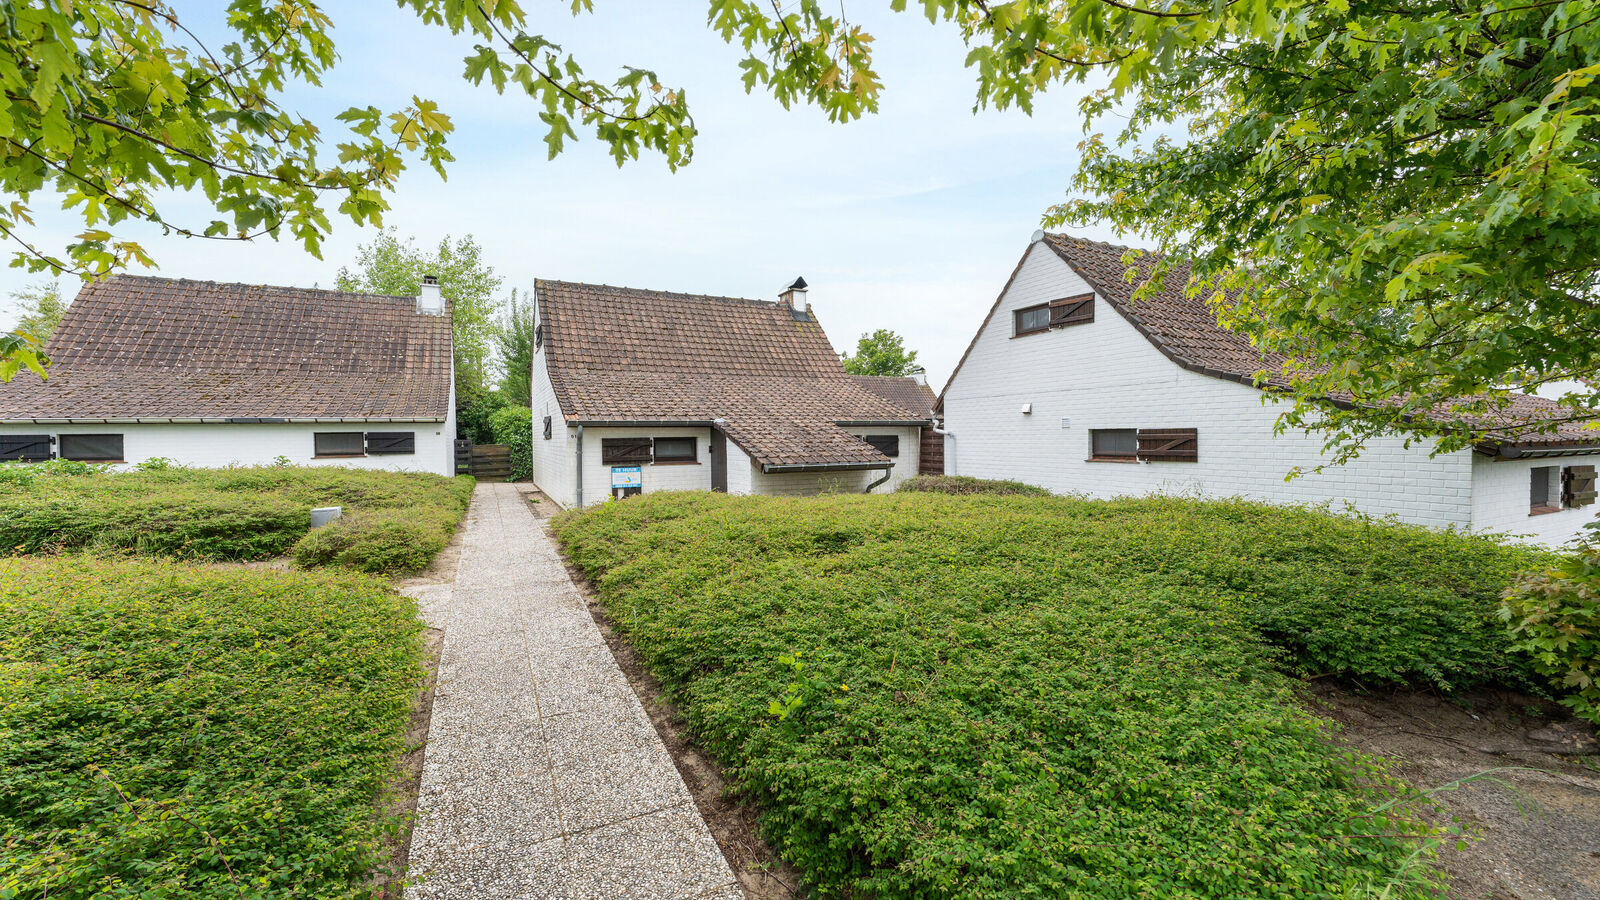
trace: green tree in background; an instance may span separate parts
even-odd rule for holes
[[[880,329],[868,334],[863,334],[858,341],[856,356],[843,353],[841,361],[846,371],[856,375],[885,376],[907,376],[920,369],[915,363],[917,351],[905,351],[902,337],[890,330]]]
[[[425,275],[435,275],[452,310],[455,365],[455,380],[458,399],[487,390],[491,357],[500,325],[501,298],[495,296],[503,281],[482,259],[482,251],[471,234],[457,240],[444,236],[432,251],[418,247],[410,239],[401,240],[393,229],[384,229],[369,243],[359,246],[355,270],[341,266],[335,282],[339,290],[406,296],[416,295]]]
[[[531,406],[531,381],[534,340],[533,299],[523,302],[514,288],[511,297],[505,308],[505,314],[497,334],[498,351],[497,358],[501,371],[499,391],[511,405]]]
[[[12,300],[17,304],[20,315],[15,331],[31,336],[43,347],[60,323],[71,302],[71,298],[63,298],[59,283],[53,281],[43,284],[30,286],[10,293]]]

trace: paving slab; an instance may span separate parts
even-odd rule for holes
[[[737,898],[743,894],[666,750],[614,659],[534,511],[511,483],[479,483],[460,536],[461,554],[453,582],[408,588],[426,605],[429,624],[445,629],[410,854],[408,900],[581,900]]]

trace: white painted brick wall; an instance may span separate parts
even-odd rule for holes
[[[644,493],[680,490],[710,490],[709,427],[591,427],[584,428],[583,464],[584,468],[583,490],[586,507],[601,502],[611,495],[611,464],[602,463],[602,439],[653,437],[696,437],[698,462],[691,464],[644,464],[641,472]]]
[[[746,495],[754,493],[754,482],[759,476],[759,469],[742,449],[731,440],[726,442],[727,464],[727,490],[729,494]]]
[[[567,427],[557,403],[546,365],[547,356],[541,346],[533,355],[530,404],[533,413],[532,480],[544,494],[564,508],[571,508],[575,503],[575,472],[576,428]],[[546,441],[543,436],[543,420],[546,415],[552,417],[552,438]]]
[[[1273,435],[1278,408],[1252,387],[1190,372],[1169,361],[1106,302],[1097,299],[1095,322],[1013,339],[1013,310],[1091,289],[1048,248],[1036,243],[945,395],[946,428],[956,436],[946,441],[946,471],[954,474],[1022,480],[1059,492],[1104,497],[1162,492],[1216,497],[1242,496],[1273,502],[1327,504],[1434,526],[1472,524],[1472,453],[1468,451],[1430,459],[1426,447],[1406,448],[1399,437],[1374,440],[1354,464],[1283,480],[1297,465],[1309,469],[1321,462],[1320,439],[1302,434]],[[1091,428],[1198,428],[1199,463],[1088,463]],[[1019,410],[1031,402],[1030,416]]]
[[[1536,467],[1562,467],[1570,465],[1600,465],[1600,455],[1538,459],[1505,459],[1479,455],[1473,460],[1472,523],[1474,530],[1508,533],[1545,546],[1556,547],[1572,539],[1586,523],[1593,521],[1600,508],[1594,505],[1539,515],[1530,515],[1531,470]],[[1551,500],[1559,501],[1559,479],[1553,482]]]
[[[385,422],[381,423],[275,424],[202,424],[0,425],[0,434],[123,434],[125,468],[152,458],[166,458],[187,466],[212,468],[233,465],[272,465],[280,455],[296,465],[330,465],[454,475],[453,423],[432,422]],[[355,458],[314,459],[314,433],[346,431],[415,432],[415,454],[379,455]]]
[[[902,482],[918,474],[920,455],[920,427],[858,427],[853,426],[843,429],[858,436],[875,435],[896,435],[899,439],[899,455],[895,458],[889,481],[874,489],[874,493],[890,493]],[[870,475],[860,482],[861,488],[883,476],[882,470],[870,470]]]

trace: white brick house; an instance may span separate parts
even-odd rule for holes
[[[283,458],[296,465],[332,465],[455,474],[451,314],[436,284],[425,284],[419,298],[119,275],[83,288],[47,344],[52,361],[47,381],[25,371],[0,387],[0,462],[61,458],[129,466],[157,457],[192,466],[265,465]]]
[[[541,280],[536,283],[536,321],[532,379],[533,478],[543,492],[564,507],[573,508],[637,493],[678,490],[713,490],[736,494],[814,495],[823,492],[887,491],[918,472],[920,433],[930,422],[927,407],[913,411],[850,378],[805,300],[805,283],[798,280],[775,302]]]
[[[1600,433],[1567,426],[1559,432],[1437,456],[1396,436],[1370,441],[1358,460],[1310,474],[1322,459],[1320,438],[1300,433],[1273,434],[1279,410],[1250,382],[1261,358],[1244,338],[1219,328],[1202,301],[1185,297],[1175,275],[1160,295],[1135,302],[1121,260],[1127,248],[1039,232],[1023,256],[941,394],[947,474],[1023,480],[1059,492],[1105,497],[1163,492],[1218,497],[1241,496],[1277,503],[1320,504],[1432,526],[1512,533],[1549,546],[1563,543],[1594,517],[1594,467],[1600,463]],[[1539,410],[1540,402],[1519,399],[1518,409]],[[1285,480],[1297,466],[1309,473]]]

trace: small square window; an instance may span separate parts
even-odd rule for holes
[[[1018,310],[1014,313],[1015,319],[1015,335],[1019,336],[1049,330],[1051,315],[1049,303]]]
[[[319,457],[345,457],[365,455],[364,432],[316,432],[314,436],[314,456]]]
[[[658,463],[663,462],[692,462],[697,461],[697,438],[691,437],[659,437],[654,439],[654,461]]]
[[[1136,460],[1138,452],[1138,429],[1091,429],[1091,458],[1098,460]]]
[[[61,458],[87,462],[123,462],[123,434],[65,434],[59,436]]]

